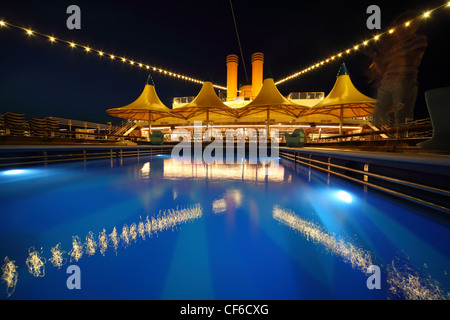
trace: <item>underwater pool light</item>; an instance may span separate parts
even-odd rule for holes
[[[14,175],[21,174],[25,173],[25,170],[19,169],[10,169],[12,170],[3,171],[2,173],[5,175]]]
[[[352,201],[352,196],[348,193],[346,191],[340,190],[342,191],[337,192],[337,197],[344,202],[349,203],[353,202]]]

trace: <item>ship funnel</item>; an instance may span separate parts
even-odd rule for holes
[[[257,53],[252,54],[251,58],[252,68],[252,99],[253,99],[257,96],[261,89],[263,82],[263,72],[264,54],[260,52],[255,52]]]
[[[227,73],[227,101],[234,101],[237,96],[238,74],[238,56],[234,54],[231,54],[226,57]]]

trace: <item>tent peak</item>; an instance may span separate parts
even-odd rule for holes
[[[212,82],[211,79],[209,72],[207,73],[206,74],[204,80],[204,82]]]
[[[337,76],[345,75],[349,75],[349,72],[344,62],[341,66]]]
[[[270,78],[274,79],[273,78],[273,75],[270,68],[266,68],[264,71],[264,80]]]
[[[151,75],[150,73],[146,82],[147,85],[151,85],[154,86],[154,82]]]

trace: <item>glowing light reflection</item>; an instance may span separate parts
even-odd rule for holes
[[[26,264],[28,268],[28,271],[35,277],[44,277],[45,275],[45,267],[46,259],[42,257],[38,251],[36,251],[34,247],[30,247],[29,250],[29,255],[27,259],[26,260]]]
[[[213,201],[212,206],[213,212],[216,214],[218,214],[226,212],[227,208],[226,200],[222,198],[223,199],[218,199]]]
[[[4,262],[5,262],[1,269],[3,273],[1,279],[4,283],[5,282],[7,287],[6,292],[8,297],[10,297],[14,292],[17,284],[18,278],[18,266],[16,265],[14,260],[12,261],[7,257],[5,257]]]
[[[123,248],[137,242],[138,238],[144,240],[163,231],[170,230],[174,231],[179,226],[193,220],[200,218],[203,213],[202,207],[198,203],[188,207],[164,210],[154,217],[150,218],[147,216],[143,221],[141,217],[138,223],[124,224],[120,236],[117,232],[117,228],[114,226],[112,232],[108,235],[104,229],[97,235],[90,230],[83,244],[78,235],[72,237],[72,248],[68,254],[70,261],[78,262],[85,254],[92,257],[98,250],[104,257],[109,245],[109,243],[116,253],[121,241]],[[26,263],[29,272],[35,277],[45,277],[45,265],[47,261],[42,255],[42,247],[39,253],[34,247],[30,247],[28,251],[28,256]],[[18,278],[17,266],[15,265],[15,261],[10,261],[6,256],[2,268],[2,281],[6,283],[8,297],[12,295],[16,287]],[[68,261],[64,256],[67,252],[61,250],[61,244],[59,243],[50,249],[52,255],[49,260],[53,266],[60,268]]]
[[[97,247],[97,242],[96,242],[94,233],[91,230],[86,237],[86,240],[84,245],[85,247],[85,253],[90,256],[94,255],[96,251]]]
[[[308,240],[322,245],[331,253],[340,257],[346,262],[351,264],[353,268],[366,273],[368,269],[372,264],[372,253],[356,246],[349,242],[330,234],[321,227],[314,223],[304,220],[299,217],[292,211],[283,209],[276,204],[273,209],[273,218],[298,232]],[[450,292],[446,292],[440,287],[439,283],[428,276],[421,275],[419,271],[405,261],[401,261],[398,257],[394,257],[393,262],[386,267],[387,276],[388,292],[407,300],[445,300],[450,299]]]
[[[150,176],[150,162],[146,162],[141,169],[141,173],[143,178],[148,179]]]
[[[364,250],[341,238],[338,238],[331,234],[315,223],[304,220],[297,216],[294,212],[280,208],[278,205],[274,205],[272,214],[274,219],[288,226],[292,229],[299,232],[309,241],[323,245],[329,252],[342,258],[346,262],[350,263],[352,267],[366,273],[367,268],[372,264],[372,256],[371,252]]]
[[[62,266],[67,262],[67,259],[62,256],[67,252],[61,250],[61,245],[59,242],[55,247],[51,248],[52,257],[48,260],[53,264],[54,267],[58,267],[58,269]]]
[[[413,267],[399,259],[394,259],[387,267],[388,271],[387,280],[389,287],[389,291],[393,294],[407,300],[446,300],[450,299],[450,292],[445,293],[437,281],[434,281],[430,276],[423,276]]]
[[[104,228],[103,231],[99,233],[98,240],[98,246],[101,254],[104,256],[108,246],[108,237],[106,234],[106,232]]]
[[[284,175],[285,171],[283,166],[277,165],[273,162],[269,162],[266,164],[250,164],[247,159],[241,163],[229,164],[222,164],[218,163],[208,164],[203,163],[199,164],[195,163],[184,163],[182,160],[169,158],[170,159],[164,159],[164,178],[168,179],[201,178],[205,178],[219,180],[240,180],[252,182],[263,182],[267,181],[284,182]]]
[[[72,239],[72,249],[69,253],[70,258],[71,257],[70,261],[72,262],[73,260],[77,262],[78,260],[82,258],[83,254],[84,254],[83,245],[81,242],[79,237],[77,236],[73,236]]]

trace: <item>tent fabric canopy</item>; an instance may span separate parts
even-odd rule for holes
[[[259,93],[252,102],[243,107],[238,109],[238,116],[241,117],[246,116],[268,110],[292,117],[297,118],[302,114],[310,109],[309,107],[297,104],[284,97],[277,88],[272,77],[265,79],[262,87]]]
[[[135,101],[130,104],[123,107],[109,109],[105,112],[113,116],[128,119],[148,121],[153,121],[157,120],[161,118],[170,116],[170,109],[163,104],[159,98],[156,92],[154,84],[150,75],[142,93]]]
[[[175,117],[179,117],[186,120],[191,119],[200,115],[207,114],[209,120],[220,119],[227,117],[235,117],[235,111],[230,107],[224,104],[220,99],[215,92],[211,81],[205,81],[202,86],[200,91],[194,100],[186,105],[176,108],[171,111],[171,115]]]
[[[362,117],[372,115],[376,100],[369,97],[363,94],[356,89],[351,80],[345,64],[343,64],[339,72],[334,86],[328,95],[320,102],[312,107],[310,111],[306,114],[327,114],[339,117],[347,118]]]

